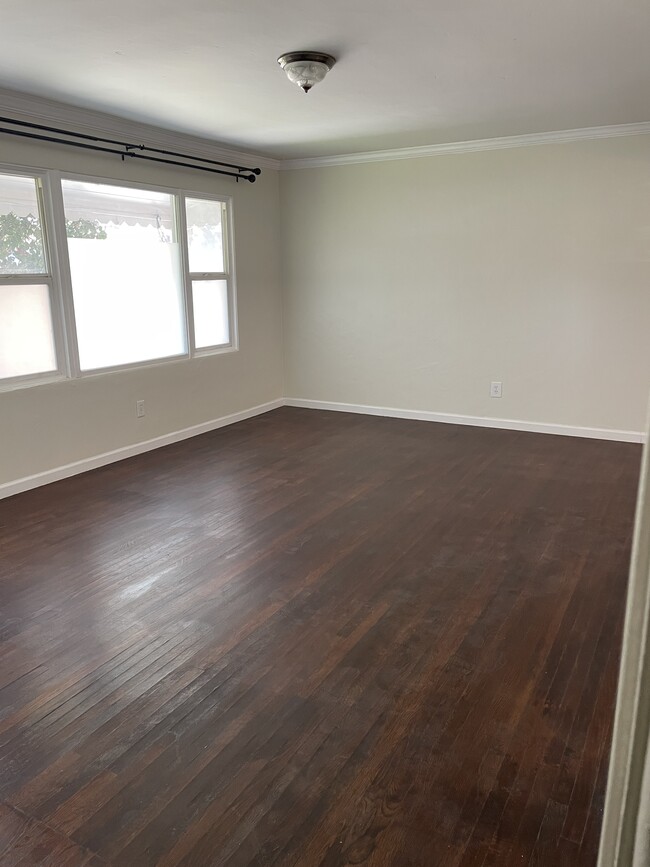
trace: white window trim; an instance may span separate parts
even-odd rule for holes
[[[77,379],[83,379],[231,353],[239,350],[232,196],[223,195],[76,173],[61,172],[57,170],[2,163],[0,173],[33,178],[38,180],[46,262],[50,272],[46,275],[14,275],[0,276],[0,283],[38,282],[49,283],[53,330],[58,366],[56,371],[0,379],[0,393],[35,386]],[[79,359],[72,284],[67,241],[62,186],[63,180],[68,180],[163,193],[173,197],[175,226],[179,240],[185,323],[186,352],[179,354],[97,369],[81,370]],[[227,218],[223,227],[226,272],[210,275],[210,279],[224,279],[227,286],[230,342],[223,344],[195,349],[192,298],[192,274],[189,270],[185,198],[222,202]]]
[[[188,289],[186,296],[187,313],[189,324],[190,351],[194,358],[238,349],[238,330],[236,326],[236,285],[234,273],[233,225],[232,202],[231,197],[215,197],[183,191],[179,197],[180,225],[183,233],[183,237],[187,238],[186,203],[187,198],[209,201],[220,201],[225,206],[226,220],[222,225],[223,253],[226,270],[222,272],[192,272],[189,267],[189,250],[183,245],[183,255],[184,278]],[[228,315],[230,342],[222,344],[217,344],[197,349],[195,343],[192,282],[200,280],[222,280],[226,282],[227,288]]]
[[[10,167],[7,172],[2,167],[2,172],[17,177],[26,177],[35,180],[42,235],[46,270],[42,273],[4,275],[0,275],[0,285],[20,285],[47,284],[49,291],[50,307],[52,322],[52,328],[57,366],[55,370],[38,372],[0,380],[0,390],[13,390],[41,384],[65,380],[69,374],[66,356],[66,333],[61,302],[61,284],[55,247],[50,193],[51,189],[47,170],[22,167]]]

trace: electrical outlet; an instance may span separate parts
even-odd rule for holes
[[[502,398],[502,382],[498,381],[493,381],[490,385],[490,397],[495,398]]]
[[[136,417],[141,418],[145,416],[145,400],[136,400]]]

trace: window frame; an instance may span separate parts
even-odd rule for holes
[[[61,290],[61,278],[53,228],[54,224],[52,213],[52,187],[48,170],[41,169],[1,165],[0,174],[15,177],[26,177],[34,180],[42,234],[45,265],[45,271],[41,273],[21,274],[0,274],[0,286],[25,285],[47,285],[50,304],[50,310],[56,365],[55,370],[38,372],[0,379],[0,390],[12,390],[29,386],[64,380],[68,377],[68,358],[67,353],[65,315]]]
[[[184,280],[187,288],[186,295],[186,305],[188,316],[190,343],[190,351],[194,357],[216,354],[238,348],[237,342],[235,285],[234,276],[234,253],[232,243],[233,228],[232,201],[230,197],[214,197],[204,194],[194,194],[183,190],[179,197],[180,224],[183,232],[184,272]],[[186,201],[188,199],[220,202],[223,206],[222,215],[222,235],[224,272],[192,272],[190,268]],[[198,348],[196,347],[193,302],[193,282],[209,280],[222,280],[226,282],[230,342]]]
[[[50,291],[50,302],[57,366],[56,371],[0,379],[0,393],[30,386],[91,377],[234,352],[239,350],[234,247],[234,226],[232,196],[190,190],[92,175],[1,163],[0,174],[34,178],[37,182],[46,264],[50,273],[43,275],[0,276],[0,284],[23,284],[47,283]],[[174,216],[174,228],[179,240],[180,256],[180,277],[183,293],[184,336],[186,349],[184,353],[106,367],[81,370],[79,356],[71,274],[69,258],[62,182],[66,180],[162,193],[172,197]],[[222,224],[225,272],[206,276],[201,272],[196,276],[190,271],[185,202],[187,198],[222,203],[225,220]],[[226,281],[230,339],[228,343],[197,349],[195,345],[192,288],[192,279],[221,279]]]

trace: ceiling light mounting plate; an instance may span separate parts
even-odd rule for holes
[[[298,85],[306,94],[317,83],[323,80],[328,71],[333,67],[336,61],[332,55],[323,52],[311,51],[293,51],[281,55],[277,61],[286,73],[289,80]]]

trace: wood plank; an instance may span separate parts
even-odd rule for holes
[[[76,844],[63,835],[56,832],[39,822],[20,813],[7,804],[0,804],[0,862],[6,867],[32,867],[37,864],[46,867],[101,867],[107,863],[104,859]]]
[[[503,867],[551,864],[594,867],[604,798],[640,447],[635,445],[283,408],[269,414],[0,502],[0,770],[2,863],[182,867],[337,867],[352,863],[380,867]]]

